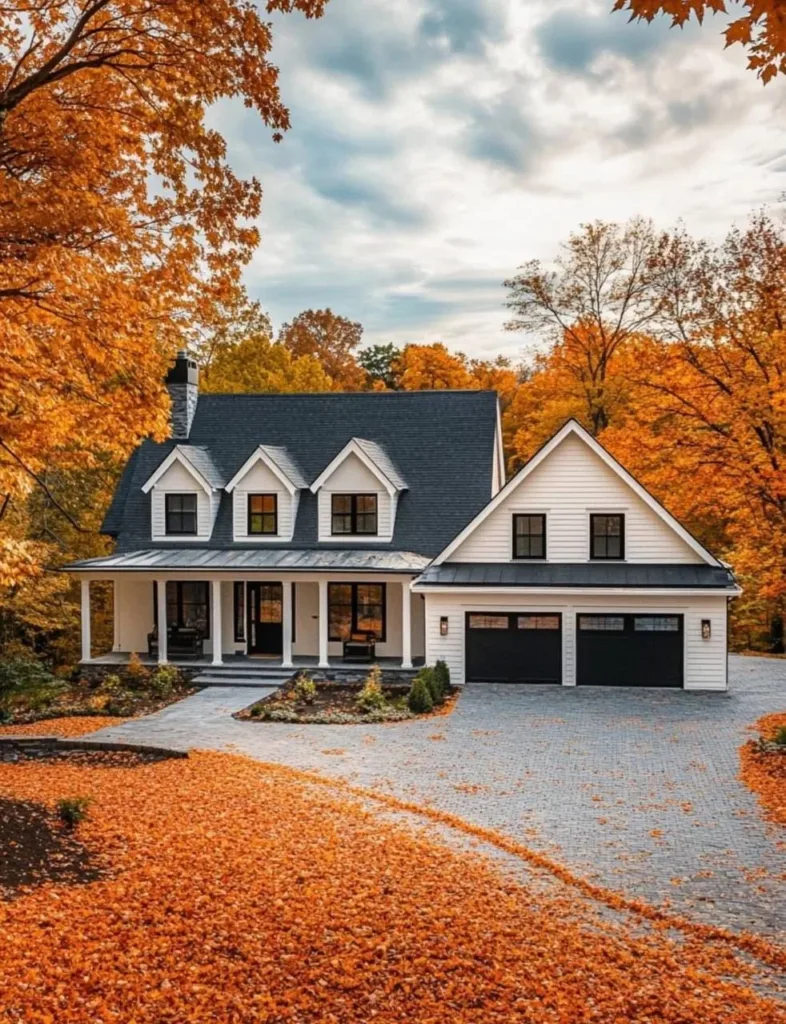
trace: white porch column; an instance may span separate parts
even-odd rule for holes
[[[318,667],[325,668],[329,667],[328,654],[328,584],[326,580],[319,579],[319,616],[318,622],[319,636],[319,656]]]
[[[212,621],[213,652],[212,665],[222,665],[222,589],[220,579],[214,579],[211,583]]]
[[[167,642],[167,629],[168,625],[167,618],[166,581],[159,578],[156,582],[157,600],[158,664],[166,664],[168,659]]]
[[[411,636],[411,594],[409,588],[409,581],[404,580],[401,585],[402,589],[402,669],[412,669]]]
[[[89,579],[83,578],[81,581],[81,660],[88,663],[91,659],[91,620],[90,597],[90,583]]]
[[[113,629],[113,651],[120,651],[121,647],[120,637],[119,616],[118,585],[118,579],[112,580],[112,607]]]
[[[293,667],[292,656],[292,588],[293,584],[289,581],[284,581],[282,585],[282,629],[283,633],[282,656],[282,667],[287,668]]]

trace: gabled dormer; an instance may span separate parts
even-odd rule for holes
[[[151,537],[153,541],[172,541],[178,543],[204,543],[210,540],[220,501],[223,479],[206,448],[190,445],[176,445],[141,487],[144,494],[151,493]]]
[[[301,491],[308,488],[307,482],[295,461],[285,448],[267,445],[259,445],[226,486],[226,491],[233,495],[233,540],[242,543],[291,542],[294,532]]]
[[[318,496],[318,538],[320,542],[387,543],[392,540],[399,497],[408,485],[383,447],[375,442],[353,436],[311,484],[311,491]]]

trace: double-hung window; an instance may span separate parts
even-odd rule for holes
[[[165,531],[167,535],[197,535],[197,493],[167,493],[165,497]]]
[[[590,514],[590,559],[595,560],[619,560],[624,559],[624,514]]]
[[[514,514],[513,519],[513,559],[546,559],[546,514]]]
[[[331,494],[331,534],[336,535],[376,535],[378,530],[377,499],[377,494]]]

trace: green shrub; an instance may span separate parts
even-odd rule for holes
[[[433,707],[433,699],[427,681],[419,674],[413,679],[408,697],[408,706],[411,711],[417,714],[422,714],[431,711]]]
[[[773,742],[777,744],[786,746],[786,726],[779,726],[776,730],[773,736]]]
[[[429,667],[424,667],[418,673],[418,678],[423,680],[430,694],[433,704],[436,705],[443,703],[444,697],[440,684],[433,668]]]
[[[89,805],[93,801],[88,797],[79,797],[63,798],[57,802],[57,812],[62,822],[68,827],[73,828],[86,818]]]
[[[11,712],[6,708],[0,705],[0,725],[12,724],[13,720],[13,716]]]
[[[381,686],[382,674],[379,665],[373,664],[369,672],[363,687],[355,698],[355,703],[362,711],[369,712],[384,708],[387,702]]]
[[[111,697],[118,696],[124,689],[123,684],[120,678],[117,674],[112,673],[107,675],[100,684],[100,688],[101,692]]]
[[[172,665],[161,665],[154,671],[147,684],[147,688],[152,695],[158,698],[166,698],[170,696],[175,689],[179,686],[181,677],[178,668]]]
[[[55,677],[49,672],[40,660],[31,656],[15,656],[0,659],[0,695],[39,689],[56,683]]]
[[[450,691],[450,673],[447,664],[444,660],[438,660],[434,665],[433,670],[436,678],[438,679],[443,697]]]
[[[315,683],[308,673],[301,673],[297,678],[293,687],[293,692],[297,701],[309,705],[313,704],[316,698],[317,692],[317,688]]]

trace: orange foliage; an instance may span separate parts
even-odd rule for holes
[[[740,747],[741,770],[740,775],[744,783],[757,795],[767,817],[782,825],[786,825],[786,753],[763,753],[757,750],[755,743],[751,741]],[[779,727],[786,728],[786,711],[762,717],[756,724],[755,728],[763,738],[770,739]]]
[[[756,71],[765,84],[779,73],[786,73],[786,14],[782,0],[741,0],[743,14],[729,23],[724,32],[727,46],[740,43],[748,52],[748,67]],[[674,26],[683,26],[693,15],[701,22],[707,13],[721,13],[727,10],[726,0],[615,0],[614,10],[630,10],[632,18],[639,18],[649,21],[662,14],[671,17]]]
[[[71,738],[82,736],[104,728],[123,724],[128,718],[105,716],[75,716],[45,719],[30,723],[7,725],[0,726],[0,735],[39,736],[53,736]]]
[[[322,783],[301,773],[228,755],[199,753],[190,758],[133,767],[88,767],[73,763],[0,765],[0,794],[48,803],[77,794],[93,798],[77,837],[99,855],[110,874],[88,885],[45,884],[0,907],[0,1017],[29,1021],[79,1024],[91,1020],[161,1024],[191,1021],[351,1022],[384,1021],[610,1024],[644,1019],[655,1024],[749,1024],[753,1020],[786,1021],[786,1009],[747,987],[753,969],[707,929],[677,941],[665,931],[595,913],[589,901],[562,890],[531,892],[497,873],[493,863],[435,842],[371,813],[363,801],[350,799],[351,788]]]
[[[393,369],[398,387],[402,390],[432,390],[465,389],[472,387],[472,377],[467,365],[466,358],[461,354],[452,354],[441,342],[428,345],[410,344],[405,347],[393,365]]]
[[[335,314],[329,309],[304,311],[294,318],[291,323],[285,323],[279,333],[279,341],[296,361],[306,358],[320,362],[324,372],[333,383],[335,390],[351,391],[362,390],[366,384],[366,372],[357,364],[355,352],[361,341],[363,330],[361,324]]]

